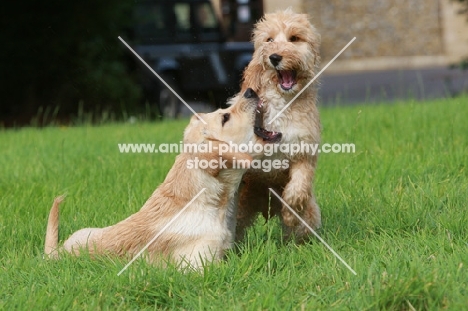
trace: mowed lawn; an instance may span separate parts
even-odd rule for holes
[[[206,267],[203,273],[181,273],[172,267],[164,270],[154,268],[139,259],[120,276],[116,275],[128,262],[114,258],[66,257],[59,261],[44,260],[42,256],[47,216],[54,196],[67,193],[61,211],[60,239],[64,240],[73,232],[83,227],[101,227],[113,224],[138,210],[163,179],[173,163],[175,154],[119,154],[117,143],[175,143],[180,141],[187,120],[158,123],[114,124],[104,126],[60,127],[0,131],[0,306],[1,310],[136,310],[149,309],[229,310],[464,310],[468,305],[468,97],[454,99],[367,106],[321,108],[323,143],[355,143],[355,154],[320,154],[315,190],[322,211],[323,225],[320,235],[358,274],[354,275],[316,238],[303,245],[282,241],[280,224],[275,220],[265,223],[260,217],[245,241],[229,254],[224,262]]]

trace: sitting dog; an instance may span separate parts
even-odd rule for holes
[[[255,25],[253,33],[254,52],[253,58],[244,72],[241,94],[249,87],[259,94],[263,107],[263,126],[267,129],[274,128],[283,134],[281,144],[318,144],[320,140],[320,127],[319,114],[316,106],[317,98],[317,88],[313,85],[304,90],[282,113],[281,111],[316,74],[320,59],[319,52],[320,38],[314,27],[310,23],[306,14],[294,14],[290,9],[266,15]],[[261,213],[267,218],[273,215],[279,215],[288,237],[292,232],[300,242],[309,231],[274,195],[269,202],[269,188],[280,194],[285,202],[296,211],[314,229],[319,228],[321,224],[320,211],[312,191],[312,187],[318,155],[302,151],[290,151],[286,153],[278,152],[271,158],[288,159],[290,168],[268,172],[250,169],[243,177],[240,191],[237,233],[237,239],[241,239],[246,228],[251,225],[257,213]]]
[[[103,228],[88,228],[77,231],[63,243],[63,247],[58,247],[59,204],[63,201],[61,197],[55,199],[49,215],[45,244],[45,255],[56,259],[62,250],[78,256],[83,250],[93,254],[106,254],[120,256],[134,256],[159,233],[158,237],[147,249],[146,259],[153,263],[162,262],[167,259],[183,266],[190,266],[194,268],[200,268],[204,262],[216,261],[221,259],[226,249],[230,248],[233,242],[235,226],[235,204],[234,197],[246,168],[236,169],[235,161],[252,161],[254,154],[227,151],[221,154],[218,152],[229,143],[237,144],[262,143],[279,140],[281,133],[270,133],[257,127],[254,131],[255,113],[260,98],[251,89],[247,89],[242,97],[238,97],[236,104],[226,109],[207,114],[198,114],[207,124],[194,115],[184,133],[184,143],[199,146],[212,144],[212,152],[201,152],[193,149],[189,152],[183,152],[177,156],[174,164],[163,183],[158,187],[140,210],[117,224]],[[212,165],[204,169],[195,167],[188,169],[188,162],[193,166],[194,160],[205,160]],[[169,227],[162,230],[187,204],[188,206]],[[188,203],[205,188],[205,189],[189,206]]]

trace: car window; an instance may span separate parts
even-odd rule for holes
[[[177,3],[174,5],[175,23],[176,30],[175,33],[175,40],[178,42],[189,42],[194,40],[192,35],[192,31],[190,15],[190,3]]]
[[[211,10],[211,6],[207,3],[203,3],[198,5],[196,9],[196,14],[200,27],[204,29],[215,28],[217,27],[217,23],[216,18],[213,11]]]
[[[177,28],[181,29],[182,30],[189,30],[190,28],[190,7],[188,3],[177,3],[179,4],[175,4],[174,9],[176,18]]]
[[[159,42],[170,42],[174,40],[174,18],[171,6],[165,7],[160,4],[149,3],[140,3],[135,9],[135,22],[136,38],[138,43]]]
[[[200,41],[216,41],[220,39],[219,36],[220,30],[216,16],[212,6],[208,3],[200,3],[195,5],[194,9],[194,13],[200,32],[199,37]]]
[[[135,8],[135,41],[137,44],[166,43],[187,43],[200,41],[201,42],[217,42],[220,38],[220,30],[216,16],[212,6],[209,2],[186,2],[166,1],[162,2],[142,1]]]

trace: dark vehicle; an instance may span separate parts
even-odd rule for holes
[[[186,101],[205,101],[219,107],[223,105],[228,97],[232,96],[238,91],[242,73],[245,67],[251,59],[253,51],[253,45],[249,42],[227,42],[211,2],[207,0],[155,0],[151,1],[138,1],[135,10],[136,26],[134,34],[135,51]],[[180,112],[182,104],[172,92],[166,87],[146,68],[142,67],[140,76],[143,84],[145,99],[152,103],[156,103],[161,114],[166,117],[176,117]]]

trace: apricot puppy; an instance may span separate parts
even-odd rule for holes
[[[263,103],[263,126],[268,130],[274,129],[283,133],[281,144],[318,144],[320,140],[320,122],[317,107],[317,90],[315,83],[303,91],[306,84],[315,77],[320,60],[319,50],[320,42],[319,34],[310,23],[306,14],[294,14],[290,9],[271,14],[266,14],[255,26],[253,33],[254,52],[253,58],[244,73],[241,93],[249,87],[258,93]],[[241,239],[246,228],[251,225],[257,213],[262,213],[265,217],[279,215],[288,235],[293,233],[299,240],[310,232],[274,195],[269,203],[269,188],[273,188],[312,228],[319,228],[321,224],[321,215],[312,190],[318,155],[300,151],[286,153],[278,152],[270,157],[289,160],[289,168],[267,172],[251,169],[244,175],[240,191],[237,237]],[[285,111],[280,111],[302,90],[303,92]]]
[[[234,197],[245,169],[233,169],[234,160],[252,161],[254,155],[237,152],[226,152],[220,155],[218,149],[224,144],[233,143],[238,144],[259,143],[263,144],[265,140],[254,134],[255,113],[259,100],[255,92],[248,88],[230,108],[200,115],[206,124],[194,115],[184,133],[184,144],[192,144],[199,146],[210,144],[216,147],[212,152],[200,152],[196,150],[179,154],[165,180],[154,192],[139,211],[114,225],[103,228],[85,228],[76,232],[64,242],[63,246],[58,247],[59,208],[62,198],[56,198],[50,211],[45,242],[45,254],[56,259],[62,251],[77,255],[84,251],[94,254],[105,254],[132,257],[142,249],[160,232],[159,237],[147,248],[146,259],[154,263],[170,260],[185,266],[200,268],[203,262],[209,262],[221,259],[225,251],[232,246],[235,227],[236,206]],[[195,159],[200,160],[219,160],[223,165],[209,167],[205,169],[195,167],[188,170],[187,164]],[[205,189],[167,229],[162,230],[195,196]],[[271,139],[278,139],[273,134]]]

